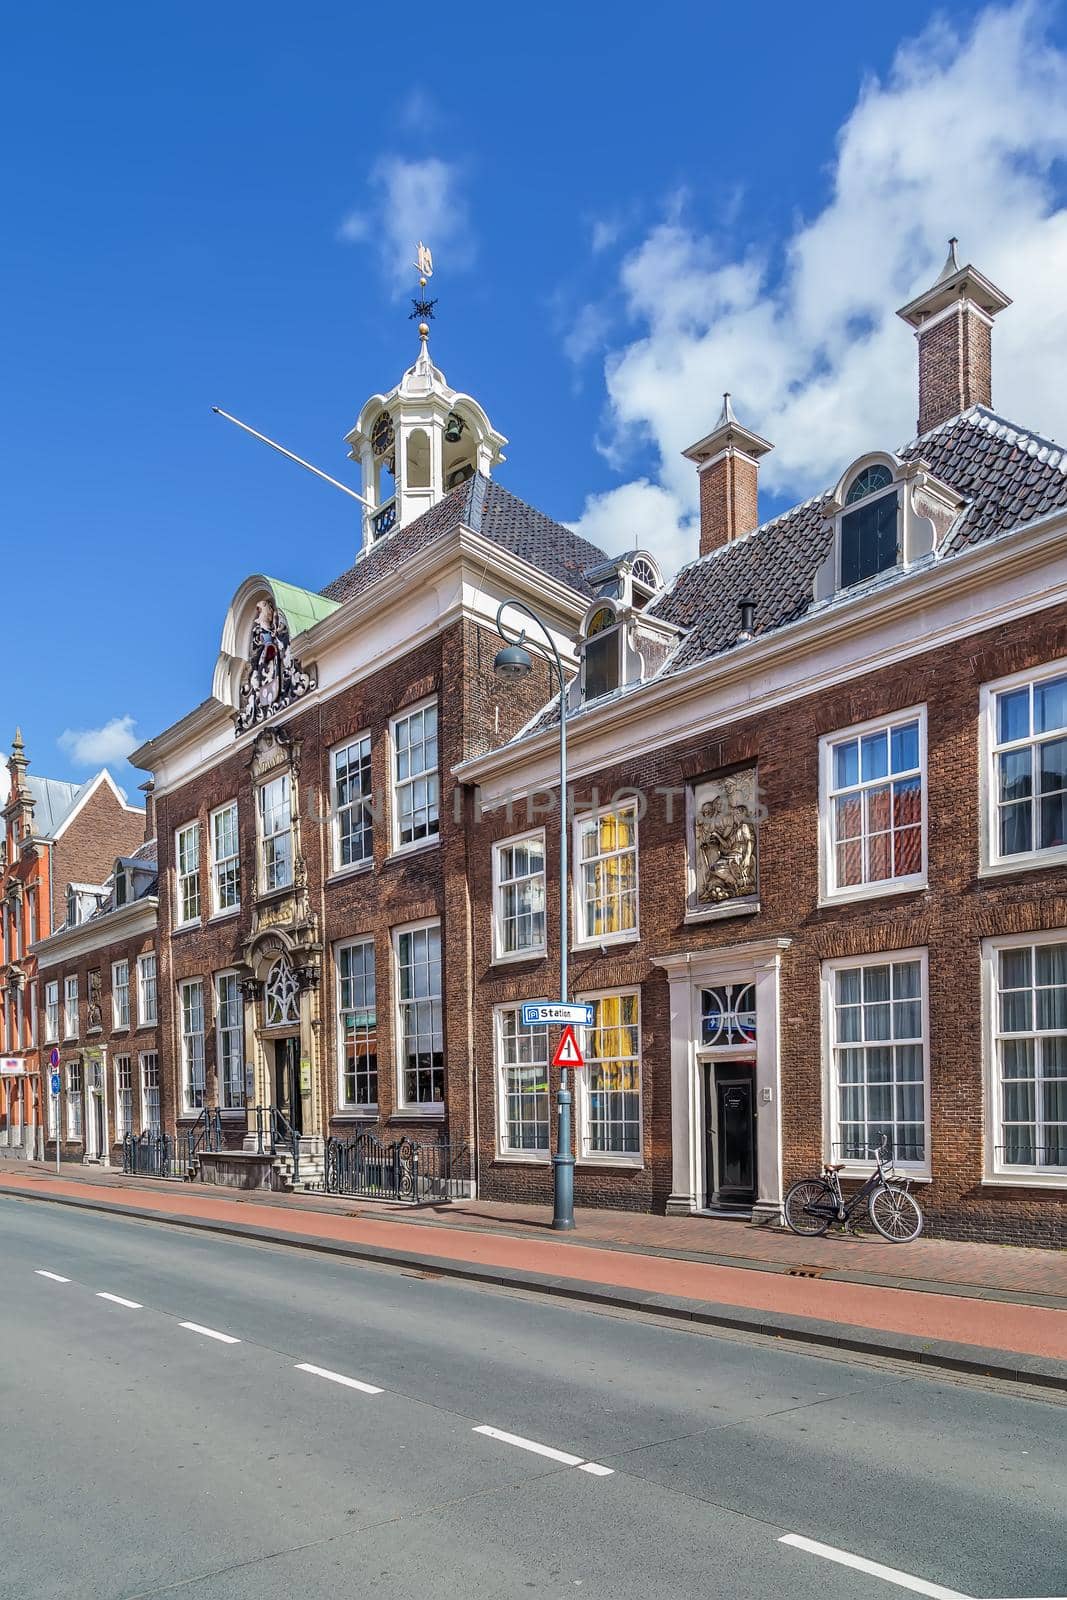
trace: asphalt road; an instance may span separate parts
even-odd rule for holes
[[[938,1600],[1067,1596],[1067,1406],[984,1384],[948,1382],[891,1367],[730,1338],[410,1274],[3,1197],[0,1219],[0,1596],[114,1599],[173,1594],[180,1600],[240,1600],[375,1594],[394,1600],[582,1595],[583,1600],[728,1596],[730,1600],[886,1600],[912,1592]],[[882,1577],[848,1558],[894,1570]]]

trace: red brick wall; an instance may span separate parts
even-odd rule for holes
[[[127,810],[107,783],[103,783],[85,804],[53,847],[53,926],[62,926],[66,919],[65,892],[69,883],[102,884],[111,873],[116,857],[132,855],[145,839],[145,816],[141,810]]]
[[[699,473],[701,523],[700,552],[702,556],[757,527],[759,523],[758,508],[758,466],[750,459],[731,450]]]
[[[928,329],[919,331],[919,406],[918,433],[922,433],[975,404],[991,405],[991,326],[972,309],[961,309],[954,315],[948,316]]]

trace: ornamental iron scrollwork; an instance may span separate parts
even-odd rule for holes
[[[727,984],[703,989],[701,995],[701,1045],[706,1048],[743,1046],[755,1044],[756,1035],[755,984]]]
[[[298,1024],[300,1020],[299,996],[300,985],[287,956],[282,956],[271,967],[264,986],[265,1022],[267,1027],[291,1024]]]

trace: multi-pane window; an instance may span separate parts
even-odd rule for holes
[[[522,1024],[520,1007],[507,1007],[498,1013],[498,1097],[500,1125],[500,1148],[502,1153],[548,1154],[550,1146],[549,1117],[549,1053],[547,1028]]]
[[[201,912],[200,866],[200,822],[193,822],[178,829],[176,834],[177,918],[178,925],[183,925],[199,920]]]
[[[368,734],[332,752],[333,813],[334,817],[334,866],[336,870],[370,861],[372,857],[372,795],[371,740]]]
[[[154,953],[148,953],[139,957],[137,962],[138,984],[138,1019],[141,1026],[157,1023],[158,1017],[156,957]]]
[[[121,1143],[127,1134],[133,1132],[133,1082],[131,1057],[125,1055],[115,1057],[116,1096],[115,1105],[115,1127],[116,1141]]]
[[[545,846],[543,833],[536,833],[519,840],[507,841],[496,846],[494,852],[495,901],[494,906],[494,943],[496,957],[516,955],[533,956],[544,953],[546,945],[545,908]]]
[[[375,986],[375,953],[372,939],[340,946],[337,951],[339,1076],[338,1103],[341,1109],[360,1110],[376,1109],[378,1101],[377,1029]]]
[[[1067,672],[1056,676],[1043,677],[992,692],[993,747],[991,853],[995,862],[1062,849],[1067,843]]]
[[[289,774],[282,774],[259,787],[257,793],[261,854],[261,877],[263,889],[269,891],[290,886],[293,873],[291,821],[291,790]]]
[[[853,481],[846,495],[846,505],[853,508],[845,511],[840,520],[840,586],[846,588],[894,567],[898,558],[898,492],[884,493],[893,482],[893,475],[886,465],[876,464],[861,471]]]
[[[112,1025],[115,1030],[129,1028],[130,1019],[129,972],[128,961],[124,960],[112,965]]]
[[[439,924],[395,932],[398,1001],[400,1098],[404,1105],[442,1104],[444,1100],[444,1069],[441,956],[441,936]]]
[[[140,1057],[142,1116],[142,1125],[147,1132],[158,1133],[161,1127],[159,1058],[157,1052],[145,1052]]]
[[[830,965],[828,972],[833,1157],[849,1162],[868,1162],[886,1134],[890,1151],[899,1164],[925,1165],[927,1161],[926,1126],[926,1051],[924,1021],[924,966],[918,954],[890,960]]]
[[[577,825],[577,871],[576,916],[579,941],[606,942],[634,937],[638,927],[637,816],[635,806],[628,805],[615,810],[607,810],[589,818],[580,819]]]
[[[640,1020],[638,993],[632,992],[594,997],[594,1025],[585,1029],[586,1064],[580,1076],[583,1090],[582,1149],[585,1156],[639,1157],[641,1153]]]
[[[29,1045],[33,1049],[37,1044],[37,985],[36,980],[31,980],[29,987],[29,1013],[28,1017]]]
[[[187,1112],[199,1111],[206,1104],[205,1085],[204,1020],[204,988],[201,979],[182,981],[179,985],[183,1110]]]
[[[925,868],[923,829],[923,763],[925,731],[923,715],[917,712],[879,726],[873,726],[825,741],[824,748],[829,840],[825,885],[831,895],[882,883],[922,882]]]
[[[402,847],[437,837],[439,830],[438,719],[436,703],[432,703],[392,721],[392,736],[394,763],[394,811],[397,846]]]
[[[238,909],[240,904],[240,877],[237,803],[233,802],[213,812],[211,818],[211,861],[212,913],[216,915]]]
[[[31,947],[36,942],[38,934],[37,917],[37,903],[36,890],[32,885],[27,892],[27,914],[28,942]]]
[[[69,976],[65,978],[64,991],[64,1036],[69,1039],[77,1039],[79,1035],[78,1004],[78,976]]]
[[[57,980],[46,982],[45,987],[45,1043],[55,1043],[59,1037],[59,984]]]
[[[238,1109],[244,1106],[243,1025],[243,1011],[242,1000],[236,973],[219,973],[215,979],[217,1068],[219,1085],[220,1105],[225,1109]]]
[[[72,1140],[82,1139],[83,1127],[82,1080],[81,1064],[79,1060],[73,1060],[67,1064],[67,1137]]]
[[[1000,1136],[996,1151],[998,1168],[1027,1167],[1067,1171],[1067,940],[1053,943],[1028,943],[999,949],[996,953],[996,986],[994,1024],[997,1104]]]

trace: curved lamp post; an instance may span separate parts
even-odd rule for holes
[[[560,927],[560,1001],[565,1004],[568,1000],[568,853],[566,680],[561,659],[548,627],[530,607],[517,600],[504,600],[498,609],[496,620],[497,632],[506,645],[495,657],[494,670],[504,680],[514,682],[528,676],[533,666],[531,651],[540,656],[555,674],[559,687],[560,757],[560,826],[559,849]],[[573,1200],[572,1103],[568,1069],[562,1066],[557,1100],[557,1149],[553,1159],[554,1181],[554,1206],[552,1228],[558,1232],[575,1228]],[[504,630],[504,613],[509,608],[523,614],[540,630],[545,642],[528,639],[525,626],[514,639]]]

